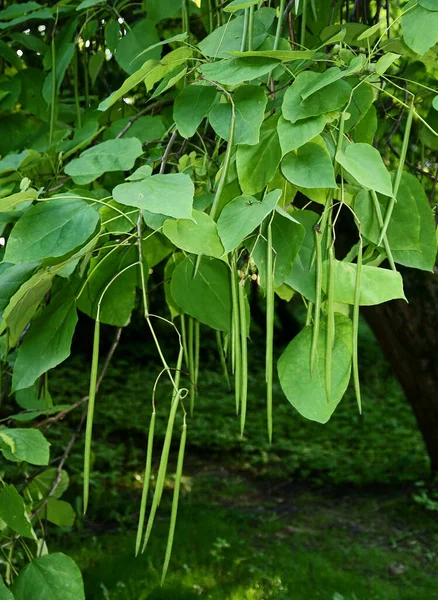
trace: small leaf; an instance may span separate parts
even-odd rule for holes
[[[332,162],[329,154],[325,147],[324,142],[321,140],[309,142],[300,147],[295,151],[290,153],[285,156],[281,164],[281,170],[286,179],[295,185],[305,188],[337,188]]]
[[[19,348],[12,378],[12,387],[14,391],[31,386],[39,376],[61,363],[70,355],[71,342],[77,321],[77,317],[74,297],[62,288],[52,299],[50,303],[32,324]]]
[[[9,589],[5,586],[2,576],[0,574],[0,600],[14,600],[14,598],[12,594]]]
[[[174,107],[174,117],[178,130],[182,137],[187,138],[193,136],[204,117],[208,114],[215,100],[217,93],[216,89],[210,85],[188,85],[179,93],[175,100]]]
[[[10,459],[9,454],[19,461],[24,461],[34,465],[47,465],[50,458],[50,444],[39,429],[22,429],[18,428],[10,429],[0,429],[0,439],[3,447],[2,451],[6,458]]]
[[[61,553],[52,553],[33,560],[32,562],[21,570],[13,585],[13,591],[15,600],[38,600],[42,599],[53,600],[85,600],[84,588],[81,573],[75,562],[69,557]]]
[[[224,10],[222,11],[233,13],[239,10],[245,9],[255,5],[258,3],[258,0],[234,0],[222,9]]]
[[[136,160],[143,152],[141,142],[136,138],[124,138],[105,141],[94,146],[81,153],[80,157],[72,160],[65,168],[65,173],[71,176],[74,182],[80,185],[88,184],[107,172],[118,171],[126,171],[132,169]]]
[[[364,187],[389,196],[393,195],[391,180],[390,176],[377,149],[368,144],[358,143],[348,145],[343,152],[338,152],[336,155],[337,162]]]
[[[251,81],[269,73],[280,63],[274,59],[254,57],[246,58],[233,58],[210,63],[206,63],[199,68],[205,78],[224,85],[237,85],[245,81]]]
[[[326,125],[326,118],[322,115],[318,116],[312,117],[292,123],[281,116],[278,122],[278,134],[283,156],[305,144],[320,134]]]
[[[165,215],[169,217],[191,219],[194,193],[194,186],[192,180],[188,175],[180,173],[176,174],[171,173],[169,174],[159,174],[148,177],[141,182],[127,183],[116,186],[113,191],[113,197],[118,203],[130,206],[134,206],[151,212]]]
[[[38,265],[38,262],[28,263],[21,265],[15,265],[3,262],[0,265],[0,317],[8,304],[11,298],[18,290],[30,277]]]
[[[423,5],[418,4],[403,13],[401,20],[404,41],[413,51],[420,55],[423,55],[438,42],[438,12],[426,9]],[[406,6],[412,6],[412,2]]]
[[[47,503],[46,507],[43,514],[48,521],[56,525],[63,527],[73,527],[76,518],[76,514],[71,504],[65,501],[54,498],[50,498]]]
[[[208,214],[193,209],[191,220],[185,219],[176,220],[168,219],[163,223],[163,234],[178,248],[193,254],[204,255],[220,258],[225,252],[218,234],[216,223]]]
[[[87,202],[77,199],[60,198],[37,203],[33,206],[21,217],[12,230],[6,246],[5,261],[13,263],[23,263],[66,255],[84,244],[94,232],[99,221],[99,213]]]
[[[32,479],[27,489],[34,503],[44,500],[49,494],[53,486],[54,481],[58,474],[56,467],[49,467]],[[68,473],[62,469],[60,481],[53,493],[53,498],[60,498],[67,489],[69,485],[69,478]]]
[[[399,59],[401,55],[395,53],[389,52],[380,57],[375,66],[375,70],[378,75],[383,75],[387,70],[395,61]]]
[[[150,19],[144,19],[139,21],[119,40],[117,45],[114,50],[114,57],[121,68],[129,74],[132,74],[142,67],[145,61],[142,52],[146,47],[155,45],[154,49],[149,52],[147,58],[158,60],[161,55],[161,47],[156,45],[160,41],[156,29],[155,25]]]
[[[265,195],[261,201],[257,201],[253,196],[239,196],[224,206],[217,223],[218,231],[226,253],[230,252],[239,246],[243,240],[259,226],[265,218],[275,207],[281,195],[281,190],[275,190]]]
[[[259,143],[259,136],[260,128],[263,122],[267,99],[265,92],[259,86],[246,85],[238,87],[236,91],[233,95],[233,100],[235,108],[235,122],[234,143],[253,145]],[[224,139],[228,141],[229,130],[232,113],[231,103],[219,103],[214,106],[209,116],[210,123],[217,134]]]
[[[231,290],[229,269],[223,262],[213,258],[203,257],[195,277],[196,257],[188,256],[176,266],[172,277],[171,290],[172,297],[176,303],[184,312],[212,328],[224,331],[230,331],[231,323]]]
[[[335,314],[335,338],[332,354],[330,403],[327,399],[325,376],[326,368],[325,360],[327,323],[325,319],[321,322],[317,350],[317,360],[312,376],[309,365],[312,342],[312,327],[305,327],[290,343],[278,361],[278,373],[281,387],[288,400],[301,415],[308,419],[322,423],[326,423],[330,418],[345,392],[350,378],[352,351],[352,324],[349,318],[339,314]]]
[[[0,519],[2,519],[6,525],[21,536],[35,540],[36,536],[33,530],[29,517],[26,512],[25,504],[23,499],[17,491],[13,484],[1,488],[0,493]],[[1,586],[0,588],[0,599],[1,597]]]

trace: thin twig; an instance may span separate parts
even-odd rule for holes
[[[166,100],[161,100],[151,104],[147,106],[142,110],[132,117],[121,131],[117,135],[115,139],[118,139],[124,136],[134,123],[142,116],[149,113],[154,111],[156,108],[160,108],[166,105],[174,103],[172,99],[164,99]]]
[[[165,170],[171,151],[175,141],[178,134],[178,129],[175,129],[170,139],[164,152],[159,171],[159,174],[163,174]]]

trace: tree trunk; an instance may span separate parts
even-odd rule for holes
[[[430,458],[432,473],[438,472],[438,276],[438,268],[434,274],[412,269],[403,269],[403,275],[405,294],[409,303],[398,300],[375,306],[363,308],[363,313],[393,369],[413,409]]]

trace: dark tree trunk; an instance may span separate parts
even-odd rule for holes
[[[403,276],[405,293],[409,303],[399,300],[376,306],[363,308],[363,313],[403,388],[407,398],[412,406],[430,458],[432,472],[438,472],[438,276],[438,268],[434,274],[412,269],[403,269]]]

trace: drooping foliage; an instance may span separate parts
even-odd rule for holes
[[[176,416],[182,414],[183,424],[163,579],[169,566],[186,438],[202,374],[200,347],[205,326],[216,331],[220,364],[234,376],[234,400],[243,433],[245,423],[251,331],[250,288],[255,286],[266,307],[266,395],[268,436],[273,436],[272,386],[276,372],[285,397],[302,416],[325,424],[335,410],[352,378],[361,412],[357,341],[359,308],[404,297],[400,266],[433,271],[436,257],[435,197],[438,141],[438,97],[434,86],[438,69],[438,4],[433,0],[379,3],[346,0],[280,1],[148,0],[135,4],[122,0],[76,0],[56,3],[4,2],[0,15],[0,224],[2,240],[0,346],[5,398],[8,393],[17,408],[0,429],[0,449],[5,459],[22,464],[26,479],[18,486],[5,483],[0,491],[1,542],[9,557],[24,537],[34,559],[17,574],[11,557],[3,574],[8,586],[0,589],[4,598],[85,598],[77,565],[62,553],[48,554],[42,520],[68,528],[76,517],[71,505],[60,499],[69,482],[64,467],[71,445],[56,467],[33,470],[50,463],[50,445],[41,431],[42,418],[56,420],[77,406],[53,406],[47,374],[69,356],[79,311],[95,321],[84,453],[84,507],[89,501],[94,408],[103,371],[99,374],[100,324],[118,327],[115,345],[135,310],[143,315],[173,392],[170,403],[155,404],[155,389],[151,391],[151,424],[145,423],[147,454],[136,551],[145,549],[161,499]],[[274,365],[273,334],[276,301],[289,302],[296,295],[307,308],[307,323]],[[172,365],[162,350],[150,309],[148,279],[151,272],[162,269],[163,315],[171,322],[178,362]],[[168,426],[161,454],[153,444],[155,412],[168,415]],[[152,456],[160,456],[151,506],[147,513]],[[68,581],[70,597],[58,586]]]

